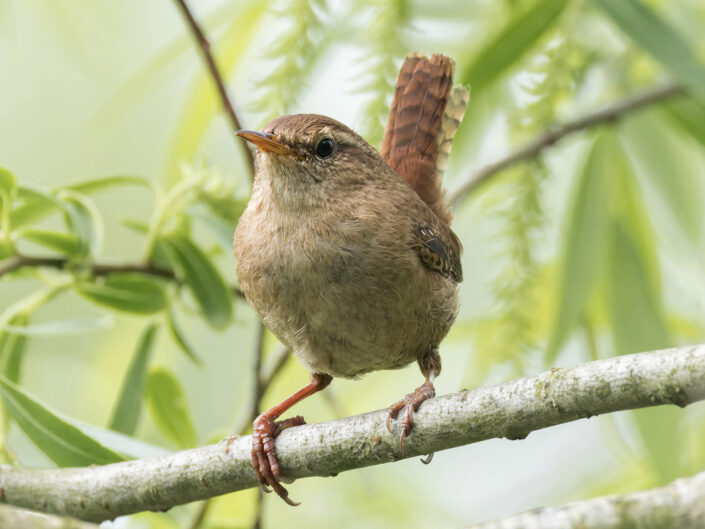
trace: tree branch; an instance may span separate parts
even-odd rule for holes
[[[236,132],[243,128],[232,103],[228,95],[224,82],[211,51],[211,45],[189,8],[185,0],[175,0],[195,39],[201,54],[216,87],[223,107],[231,124],[233,131]],[[243,149],[245,150],[247,162],[252,178],[254,174],[254,159],[251,150],[240,142]]]
[[[523,439],[532,431],[594,415],[663,404],[685,405],[705,398],[705,348],[704,344],[600,360],[570,368],[553,369],[538,376],[524,378],[494,386],[437,397],[424,403],[415,416],[414,430],[406,441],[404,454],[399,451],[398,432],[390,435],[385,428],[386,409],[338,420],[287,429],[277,439],[277,450],[284,475],[293,478],[334,475],[342,471],[394,461],[494,438]],[[96,521],[145,510],[163,510],[173,506],[255,486],[257,482],[251,466],[251,437],[230,437],[217,444],[164,456],[94,467],[59,469],[32,469],[0,466],[0,485],[3,489],[5,503]]]
[[[679,479],[666,486],[649,490],[625,494],[607,496],[569,504],[561,507],[540,508],[518,515],[495,521],[472,526],[471,529],[524,529],[530,527],[539,527],[543,529],[563,529],[567,528],[594,529],[655,528],[702,529],[705,525],[705,471],[692,477]]]
[[[603,123],[617,120],[632,112],[684,93],[684,87],[674,84],[670,84],[627,97],[623,100],[600,109],[543,133],[516,150],[477,170],[461,181],[453,191],[448,193],[448,203],[453,205],[468,194],[474,191],[482,184],[505,169],[520,162],[537,156],[545,149],[555,144],[567,136]]]
[[[149,263],[92,263],[88,267],[94,276],[103,276],[115,273],[137,273],[155,276],[179,283],[181,282],[172,269],[159,267]],[[0,262],[0,277],[24,267],[45,268],[52,268],[67,271],[73,264],[68,258],[58,257],[35,257],[16,254]],[[232,285],[231,289],[234,296],[244,298],[244,293],[238,288]]]

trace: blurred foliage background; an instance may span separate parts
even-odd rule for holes
[[[453,148],[445,183],[453,191],[479,169],[549,129],[632,95],[671,84],[681,92],[576,133],[497,174],[457,201],[454,227],[464,244],[461,314],[441,350],[445,367],[436,389],[444,393],[603,357],[704,341],[705,33],[705,4],[699,0],[510,0],[284,1],[192,0],[192,9],[207,35],[244,126],[259,129],[273,116],[300,111],[327,114],[350,125],[379,146],[398,67],[409,51],[441,52],[456,58],[456,80],[471,86],[471,101]],[[0,5],[0,267],[0,387],[3,397],[0,451],[4,462],[27,466],[82,465],[144,456],[209,443],[249,423],[259,346],[267,363],[279,353],[275,338],[262,332],[251,308],[237,295],[231,249],[232,233],[249,196],[250,176],[243,146],[236,142],[192,37],[173,1],[1,0]],[[705,469],[705,407],[696,404],[686,409],[658,408],[591,419],[536,432],[521,442],[497,440],[439,453],[428,468],[412,460],[345,473],[333,479],[304,479],[289,488],[302,505],[295,509],[250,490],[214,499],[207,507],[192,505],[105,522],[106,527],[141,528],[285,526],[290,527],[457,527],[543,505],[654,486]],[[336,380],[326,392],[295,409],[314,422],[385,407],[421,382],[416,366],[399,371],[374,373],[359,381]],[[290,359],[267,389],[260,407],[272,405],[308,381],[306,370]]]

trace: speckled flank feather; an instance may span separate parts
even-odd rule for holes
[[[450,149],[445,140],[447,133],[442,126],[451,125],[458,114],[456,106],[452,108],[452,118],[447,119],[444,115],[451,92],[454,65],[450,58],[439,55],[428,57],[418,54],[411,54],[406,59],[399,73],[389,120],[383,140],[380,153],[390,166],[402,176],[439,217],[449,224],[452,216],[445,203],[442,192],[437,164],[439,149]],[[444,167],[447,155],[443,154],[441,158]]]

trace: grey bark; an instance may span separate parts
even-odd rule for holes
[[[404,454],[399,451],[398,431],[391,435],[385,428],[386,411],[382,410],[342,419],[288,429],[277,438],[276,445],[283,473],[292,479],[313,476],[330,476],[346,470],[394,461],[494,438],[523,439],[532,431],[575,420],[611,412],[665,404],[685,405],[705,398],[705,344],[600,360],[569,368],[556,368],[542,374],[488,387],[441,396],[425,402],[417,412],[412,433],[406,440]],[[165,510],[172,506],[257,486],[251,464],[249,436],[229,438],[213,445],[159,457],[87,468],[35,469],[0,466],[0,485],[4,492],[4,501],[15,505],[92,521],[99,521],[144,510]]]
[[[474,525],[470,529],[665,529],[705,529],[705,471],[689,478],[682,478],[660,488],[619,495],[614,495],[573,503],[560,507],[550,507],[537,509],[518,515],[491,522]]]

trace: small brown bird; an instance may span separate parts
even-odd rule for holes
[[[463,114],[469,93],[462,87],[452,88],[453,62],[445,56],[409,55],[400,71],[389,120],[380,153],[349,128],[330,117],[311,114],[283,116],[271,121],[262,132],[241,131],[237,134],[258,147],[256,175],[251,199],[237,226],[234,243],[238,279],[243,292],[267,326],[311,372],[310,384],[260,416],[254,421],[252,457],[255,474],[265,489],[270,485],[288,504],[295,505],[280,482],[281,476],[273,439],[285,428],[305,423],[300,416],[275,423],[276,419],[297,402],[325,388],[334,377],[354,378],[370,371],[399,368],[417,360],[427,382],[389,408],[387,428],[401,411],[401,448],[410,431],[415,409],[434,394],[433,378],[442,370],[438,347],[454,321],[458,310],[457,283],[463,279],[460,260],[461,244],[449,226],[451,218],[441,191],[441,177],[453,136]]]

